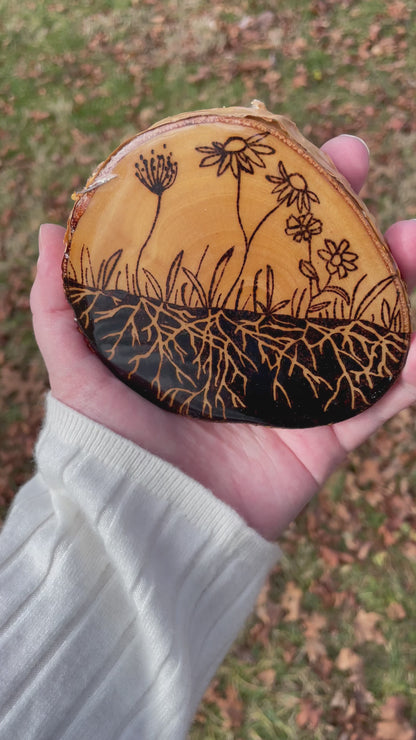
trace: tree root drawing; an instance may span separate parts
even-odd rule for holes
[[[319,403],[325,414],[341,404],[353,410],[365,408],[373,401],[373,390],[380,380],[388,384],[397,371],[398,358],[402,357],[405,347],[405,338],[392,331],[360,319],[352,321],[346,320],[303,319],[244,310],[179,306],[153,298],[119,293],[72,285],[71,298],[74,304],[83,301],[79,321],[92,346],[99,346],[106,362],[131,385],[135,385],[163,406],[188,414],[199,413],[206,418],[224,420],[247,413],[248,399],[256,393],[275,405],[277,416],[283,408],[287,411],[296,407],[300,387],[303,398]]]

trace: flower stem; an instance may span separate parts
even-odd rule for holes
[[[236,206],[238,222],[243,235],[244,241],[244,254],[243,261],[237,276],[231,286],[231,287],[225,297],[222,305],[225,307],[231,295],[235,289],[240,279],[245,266],[248,254],[249,248],[249,244],[247,236],[242,221],[240,211],[241,182],[241,172],[242,171],[238,170],[237,183],[237,191]]]
[[[275,207],[268,212],[259,223],[254,230],[248,242],[248,246],[249,248],[256,235],[260,229],[269,218],[270,217],[277,211],[282,204],[283,203],[278,203]]]
[[[313,301],[322,293],[319,286],[319,278],[309,277],[309,302],[306,311],[306,316],[308,316],[309,310],[311,306]],[[312,259],[312,237],[310,236],[308,240],[308,259],[309,263],[313,266]],[[317,293],[313,294],[313,283],[316,282]]]
[[[136,279],[136,290],[138,294],[140,294],[139,287],[139,267],[142,255],[145,248],[149,242],[155,228],[156,223],[160,212],[161,205],[162,193],[158,194],[158,199],[156,211],[151,228],[146,238],[139,251],[138,258],[137,258],[135,275]]]
[[[225,306],[241,277],[246,263],[250,247],[256,235],[267,220],[278,210],[282,203],[279,203],[265,215],[257,225],[249,238],[248,238],[242,223],[240,212],[241,175],[239,170],[238,177],[237,202],[237,215],[240,227],[244,237],[245,249],[242,265],[236,278],[225,298],[223,306]]]
[[[244,237],[245,249],[247,253],[249,245],[245,230],[241,220],[240,207],[241,185],[241,172],[242,171],[238,170],[237,187],[237,215],[239,224]]]

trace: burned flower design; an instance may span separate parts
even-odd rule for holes
[[[326,249],[318,250],[318,256],[326,262],[326,269],[330,275],[337,274],[340,279],[345,278],[349,272],[357,269],[356,260],[358,259],[358,255],[350,250],[350,244],[348,240],[342,239],[338,246],[332,239],[325,239],[325,243]]]
[[[136,170],[135,175],[146,188],[151,192],[159,196],[173,185],[176,179],[178,168],[178,163],[173,161],[171,152],[167,156],[163,153],[156,154],[152,149],[150,159],[140,155],[140,162],[135,163]],[[166,149],[166,143],[163,148]]]
[[[139,267],[144,250],[152,237],[160,212],[163,193],[171,188],[176,179],[178,170],[178,163],[173,160],[172,151],[168,154],[162,153],[157,153],[152,149],[150,159],[141,154],[139,158],[140,161],[135,163],[135,174],[138,179],[149,191],[157,196],[156,210],[150,230],[147,236],[138,251],[135,274],[135,283],[137,292],[139,292]],[[166,144],[164,144],[162,149],[166,150]]]
[[[313,236],[320,234],[322,231],[322,222],[314,217],[309,211],[305,214],[302,214],[297,217],[292,215],[287,219],[285,233],[293,238],[295,242],[299,243],[302,241],[310,242]]]
[[[230,168],[234,177],[238,178],[242,172],[253,174],[255,167],[265,168],[265,163],[261,157],[272,154],[276,151],[271,146],[261,143],[267,134],[258,133],[246,139],[239,136],[231,136],[223,143],[214,141],[210,146],[204,146],[196,147],[197,151],[205,155],[198,166],[203,167],[217,166],[217,176],[221,176]]]
[[[319,199],[317,195],[309,189],[305,178],[300,173],[288,173],[282,161],[279,161],[278,168],[279,176],[266,175],[266,179],[276,186],[272,189],[272,194],[277,194],[277,202],[282,205],[285,201],[288,207],[295,203],[299,213],[311,211],[311,202],[319,203]]]

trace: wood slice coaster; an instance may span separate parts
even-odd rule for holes
[[[170,411],[212,420],[244,421],[284,427],[306,427],[337,422],[367,409],[391,387],[403,366],[409,346],[410,324],[407,294],[390,252],[365,206],[324,154],[303,138],[292,122],[269,112],[256,100],[251,107],[190,112],[161,122],[121,145],[94,173],[76,199],[68,223],[63,273],[65,290],[81,330],[93,350],[118,377],[143,396]]]

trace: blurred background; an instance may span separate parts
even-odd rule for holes
[[[383,230],[395,220],[416,217],[416,9],[413,0],[365,0],[263,0],[83,0],[79,2],[22,0],[15,4],[0,0],[0,511],[3,518],[17,489],[31,473],[33,444],[41,422],[46,375],[32,335],[28,298],[37,260],[37,232],[40,222],[65,223],[71,207],[71,192],[83,185],[90,173],[120,142],[166,115],[208,107],[249,104],[254,97],[262,100],[271,111],[288,115],[316,145],[342,132],[364,137],[371,150],[370,177],[362,195]],[[260,597],[254,615],[212,683],[199,710],[189,738],[193,740],[264,739],[411,740],[416,738],[416,504],[415,411],[406,409],[349,458],[284,537],[282,545],[287,557],[273,572]]]

